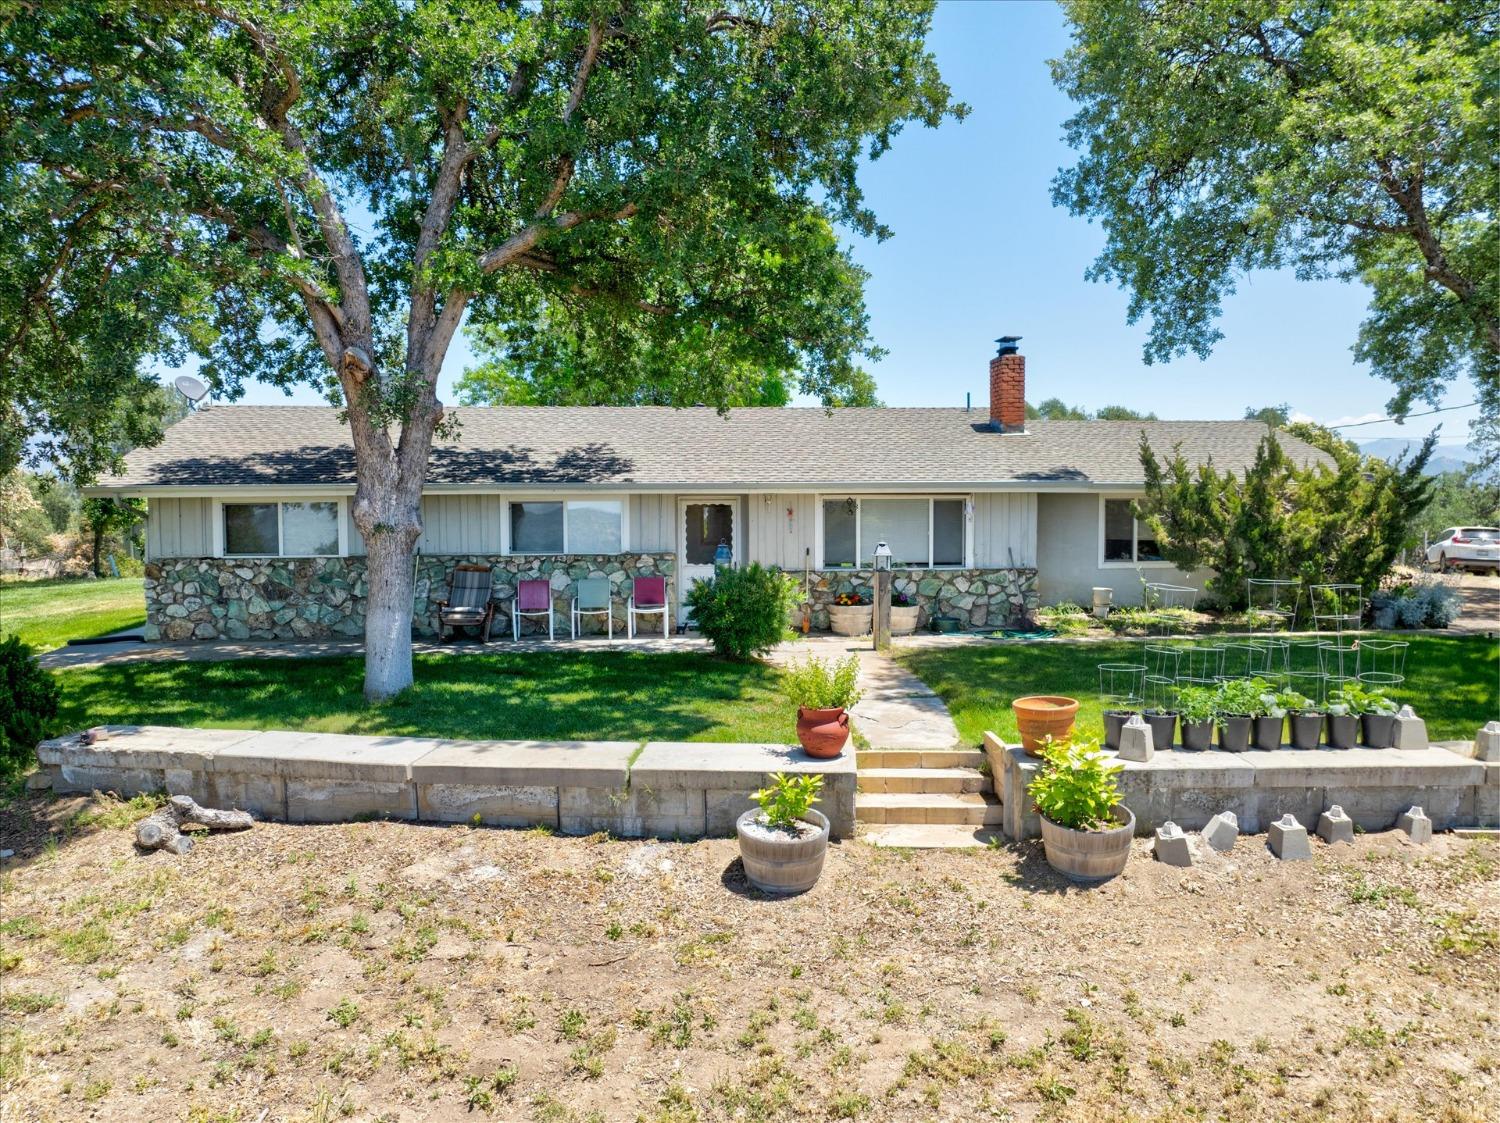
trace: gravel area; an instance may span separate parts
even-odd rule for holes
[[[269,1120],[700,1120],[1398,1120],[1479,1123],[1500,1117],[1500,842],[1443,836],[1421,848],[1390,832],[1331,849],[1314,839],[1314,861],[1280,865],[1254,837],[1188,871],[1155,864],[1140,839],[1124,875],[1096,889],[1074,888],[1050,872],[1037,845],[961,852],[880,850],[856,841],[833,846],[820,884],[798,899],[770,900],[746,888],[733,839],[676,844],[380,822],[324,826],[260,824],[247,833],[204,838],[187,856],[134,853],[128,823],[147,809],[106,800],[33,798],[0,806],[0,847],[17,853],[0,864],[3,1016],[0,1117],[8,1119]]]

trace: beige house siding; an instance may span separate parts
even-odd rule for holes
[[[974,495],[973,544],[973,568],[992,568],[1035,567],[1037,563],[1038,498],[1035,492],[982,492]]]
[[[677,549],[676,521],[677,497],[669,494],[651,493],[630,496],[629,543],[631,551],[648,552],[671,552]]]
[[[812,549],[811,562],[815,566],[819,557],[815,540],[817,496],[809,494],[778,493],[748,496],[744,538],[746,560],[777,566],[788,572],[801,573],[808,561],[806,550]]]
[[[501,521],[504,513],[502,495],[481,493],[472,495],[460,494],[426,495],[422,501],[423,532],[418,541],[418,548],[424,554],[448,555],[465,554],[487,555],[500,553],[502,548]]]
[[[212,517],[213,504],[211,499],[187,498],[155,498],[148,501],[147,532],[147,559],[209,556],[213,551]]]

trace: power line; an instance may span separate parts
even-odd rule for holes
[[[1365,426],[1395,421],[1399,423],[1411,418],[1424,417],[1446,412],[1470,408],[1478,405],[1477,401],[1461,405],[1443,407],[1419,413],[1409,413],[1400,418],[1394,417],[1387,417],[1338,425],[1328,426],[1327,428],[1336,430],[1345,428]]]

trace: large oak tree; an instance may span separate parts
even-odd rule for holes
[[[320,384],[345,410],[358,469],[352,516],[367,548],[366,696],[384,698],[411,683],[412,549],[421,529],[419,497],[434,436],[446,419],[434,385],[455,334],[465,321],[525,326],[563,309],[596,337],[617,316],[659,341],[680,337],[726,360],[725,371],[796,371],[801,390],[833,402],[850,383],[856,357],[870,349],[859,276],[831,231],[839,224],[865,235],[885,235],[860,193],[855,171],[910,121],[932,126],[956,111],[925,46],[932,0],[415,0],[73,0],[8,7],[0,45],[3,250],[4,446],[11,458],[32,429],[88,434],[91,410],[105,415],[147,358],[198,354],[215,389],[232,396],[246,379]],[[694,399],[721,406],[736,399],[735,378],[695,371]],[[79,394],[60,394],[47,380],[68,359],[80,360]]]
[[[1150,317],[1146,361],[1212,350],[1222,298],[1255,269],[1291,267],[1302,277],[1358,277],[1374,294],[1353,353],[1396,388],[1389,408],[1402,415],[1419,399],[1438,404],[1445,384],[1466,373],[1479,388],[1483,421],[1476,431],[1500,452],[1500,236],[1495,159],[1500,131],[1495,74],[1500,71],[1500,6],[1489,0],[1215,0],[1064,0],[1075,44],[1053,67],[1056,81],[1080,106],[1067,125],[1067,138],[1082,156],[1054,182],[1054,200],[1077,214],[1101,220],[1108,242],[1089,275],[1123,284],[1130,294],[1129,318]]]

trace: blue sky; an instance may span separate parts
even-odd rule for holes
[[[1050,205],[1049,181],[1073,156],[1060,137],[1071,104],[1052,84],[1046,63],[1068,46],[1064,20],[1052,4],[948,2],[939,8],[930,44],[955,95],[972,106],[970,117],[935,130],[909,128],[884,157],[867,168],[863,180],[870,204],[896,235],[882,244],[858,239],[853,253],[871,274],[867,294],[873,335],[889,355],[873,369],[882,399],[890,405],[962,405],[966,391],[980,404],[987,396],[987,364],[997,335],[1020,334],[1028,361],[1028,398],[1058,397],[1089,408],[1118,403],[1176,418],[1238,418],[1246,407],[1288,402],[1299,413],[1327,423],[1382,416],[1391,388],[1354,363],[1350,350],[1368,298],[1360,284],[1297,281],[1290,273],[1263,273],[1245,279],[1227,305],[1220,325],[1225,337],[1206,362],[1191,356],[1166,365],[1144,366],[1141,357],[1146,325],[1127,325],[1125,293],[1083,278],[1104,241],[1101,229]],[[1387,423],[1346,430],[1349,437],[1420,436],[1442,421],[1444,443],[1464,441],[1472,409],[1395,425]],[[458,340],[445,368],[439,397],[452,402],[451,381],[474,358]],[[274,387],[252,386],[245,401],[276,402],[289,400]],[[1474,400],[1468,384],[1453,385],[1444,404],[1455,405]],[[315,392],[304,388],[291,401],[318,402]]]

